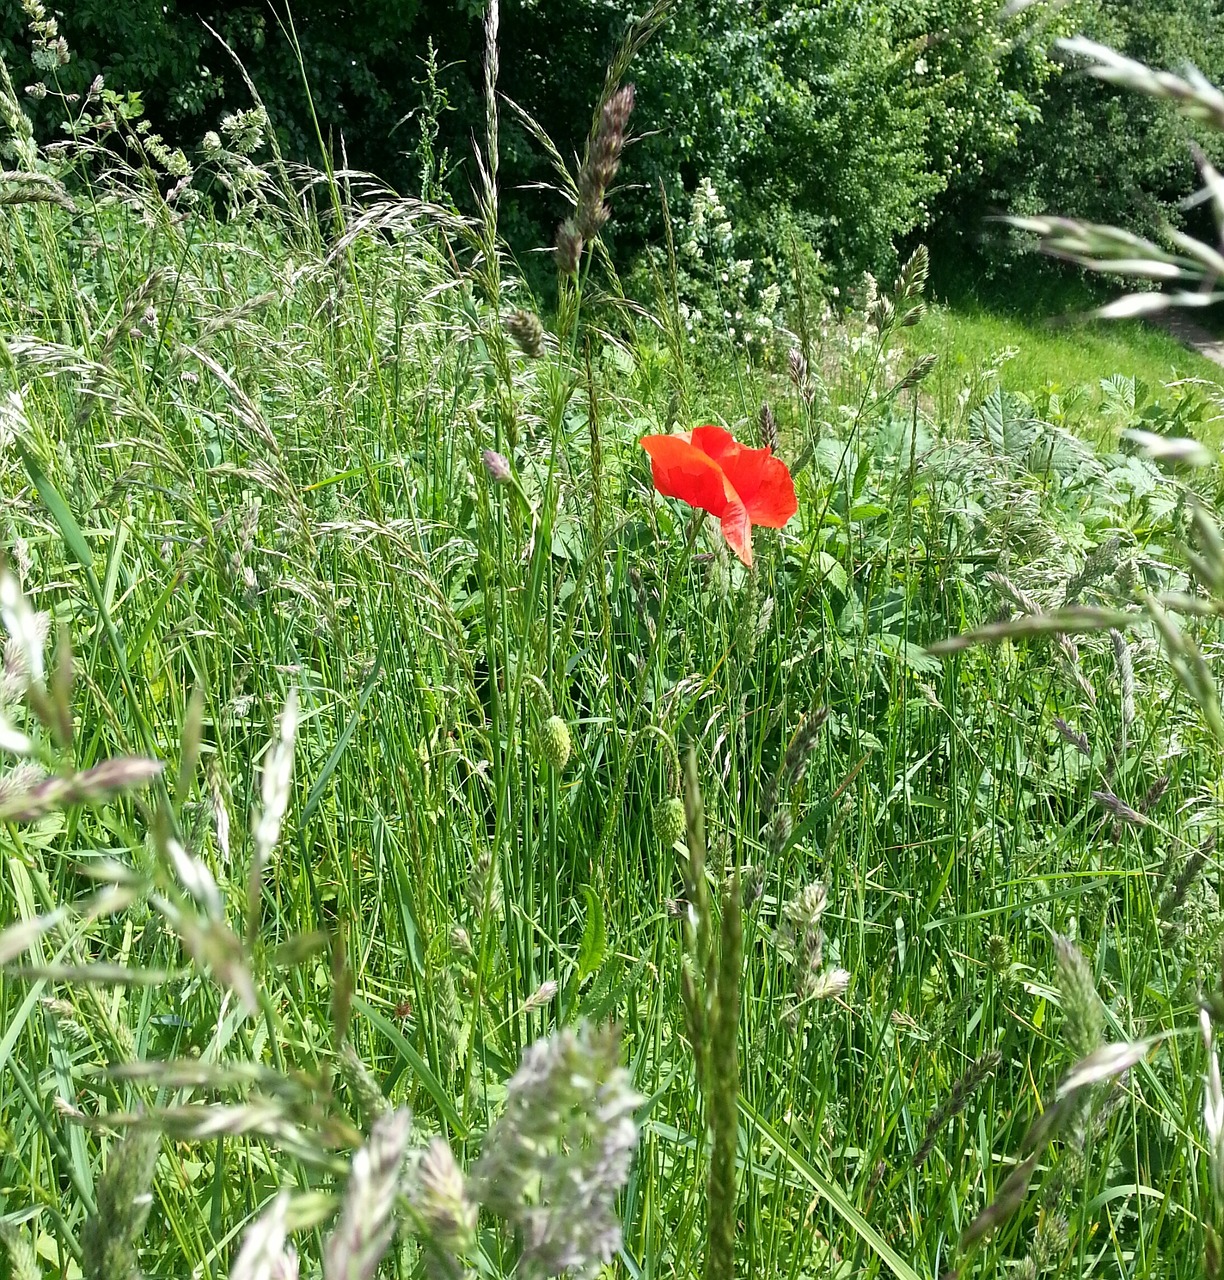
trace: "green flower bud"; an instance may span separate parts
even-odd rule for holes
[[[537,746],[540,759],[556,771],[563,770],[570,756],[572,744],[569,728],[562,718],[554,714],[543,721],[539,729]]]
[[[684,805],[680,798],[672,797],[664,800],[656,807],[653,820],[655,833],[663,846],[669,848],[684,836],[686,828],[686,821]]]

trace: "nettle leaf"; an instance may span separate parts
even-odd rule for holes
[[[1045,424],[1032,416],[1019,398],[995,387],[970,417],[971,432],[995,453],[1027,466],[1030,452]]]
[[[599,969],[607,953],[607,935],[605,917],[599,895],[589,886],[584,886],[584,894],[586,898],[587,912],[577,961],[579,985]]]
[[[874,637],[881,651],[889,657],[899,661],[918,674],[932,674],[942,669],[942,660],[932,656],[926,649],[892,633],[884,632]]]

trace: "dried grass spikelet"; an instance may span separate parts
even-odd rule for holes
[[[555,250],[555,259],[559,272],[564,275],[572,275],[576,273],[581,259],[584,246],[584,240],[573,219],[566,219],[558,228],[556,235]]]
[[[287,1243],[287,1220],[290,1198],[286,1191],[281,1191],[266,1210],[248,1226],[243,1238],[243,1243],[230,1271],[230,1280],[296,1280],[299,1272],[297,1255],[292,1245]]]
[[[922,383],[933,369],[938,359],[937,355],[933,353],[926,353],[916,358],[896,386],[898,392],[910,389]]]
[[[607,222],[611,212],[603,199],[620,166],[627,125],[635,103],[635,89],[631,83],[616,89],[605,101],[595,133],[588,145],[587,154],[578,177],[578,202],[574,220],[577,232],[585,240],[592,240]]]
[[[777,424],[771,409],[768,403],[762,403],[759,414],[761,444],[776,453],[779,446],[779,438]]]
[[[22,791],[14,791],[0,809],[0,819],[16,822],[33,822],[53,812],[77,805],[90,805],[102,803],[118,794],[138,789],[145,786],[162,772],[162,762],[141,757],[118,757],[103,762],[79,773],[46,777]]]
[[[43,1272],[33,1244],[25,1231],[11,1225],[0,1225],[0,1241],[4,1246],[8,1258],[11,1280],[42,1280]]]

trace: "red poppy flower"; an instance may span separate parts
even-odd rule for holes
[[[746,566],[752,564],[751,526],[782,528],[798,510],[793,482],[785,462],[773,456],[770,448],[752,449],[739,444],[724,428],[705,424],[687,434],[644,436],[640,442],[650,456],[654,485],[662,495],[679,499],[720,519],[724,538]]]

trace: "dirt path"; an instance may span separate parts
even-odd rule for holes
[[[1217,365],[1224,366],[1224,342],[1209,331],[1196,323],[1183,312],[1171,308],[1152,317],[1153,322],[1159,325],[1186,346]]]

